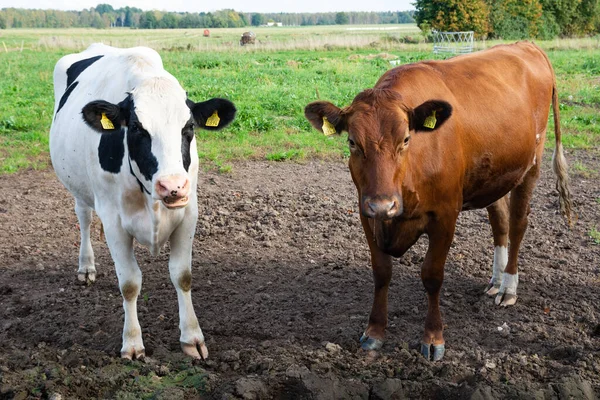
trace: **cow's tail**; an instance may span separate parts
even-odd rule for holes
[[[560,211],[566,218],[569,224],[572,225],[572,206],[571,195],[569,187],[569,181],[567,167],[567,162],[564,155],[561,139],[560,119],[559,110],[558,93],[555,79],[553,80],[552,105],[554,121],[555,141],[555,147],[552,160],[553,170],[557,177],[556,188],[559,195],[559,203]]]

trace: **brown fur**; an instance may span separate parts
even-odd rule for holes
[[[121,288],[121,292],[124,299],[128,301],[132,301],[136,299],[137,296],[139,291],[139,287],[137,285],[130,282],[125,282]]]
[[[192,275],[190,271],[184,271],[180,276],[178,280],[179,287],[184,291],[186,292],[191,290],[192,280]]]
[[[509,238],[511,244],[506,272],[516,275],[518,250],[526,228],[530,199],[539,175],[550,103],[553,107],[556,130],[556,148],[554,161],[562,210],[570,221],[571,211],[566,168],[561,142],[555,76],[547,57],[540,48],[528,41],[511,45],[499,45],[488,50],[443,61],[428,61],[397,67],[386,72],[373,88],[358,94],[350,106],[341,109],[328,102],[313,102],[306,107],[305,115],[315,128],[321,130],[324,115],[335,125],[337,131],[347,130],[351,151],[349,168],[358,192],[362,224],[370,247],[375,287],[374,302],[366,335],[382,339],[387,321],[387,290],[391,276],[391,256],[400,257],[425,233],[429,238],[429,247],[422,269],[422,278],[429,300],[423,344],[440,344],[444,342],[439,302],[445,260],[452,241],[457,217],[461,210],[488,207],[496,245],[506,246]],[[425,121],[434,111],[437,121],[435,128],[427,128]],[[510,191],[511,201],[506,200]]]

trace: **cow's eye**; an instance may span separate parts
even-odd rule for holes
[[[404,143],[405,145],[409,143],[408,142],[410,141],[410,136],[406,136],[404,139]]]
[[[348,138],[348,143],[351,148],[353,148],[357,145],[356,144],[352,139]]]

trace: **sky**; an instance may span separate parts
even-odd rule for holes
[[[115,9],[127,6],[139,8],[143,10],[152,10],[184,12],[207,12],[224,9],[233,9],[237,11],[266,13],[283,12],[323,12],[346,11],[404,11],[414,9],[413,0],[216,0],[212,1],[192,0],[0,0],[0,9],[12,7],[17,8],[75,10],[89,9],[99,4],[111,4]]]

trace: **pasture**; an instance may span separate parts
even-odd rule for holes
[[[240,47],[238,41],[243,29],[213,30],[211,38],[203,38],[201,30],[134,31],[128,30],[10,30],[0,32],[0,68],[3,72],[0,88],[0,172],[14,172],[24,167],[44,168],[48,165],[47,140],[53,107],[52,73],[55,62],[63,55],[82,50],[96,40],[118,46],[146,45],[160,51],[166,68],[178,78],[193,100],[219,96],[226,97],[238,106],[239,112],[235,122],[226,130],[218,133],[199,132],[199,155],[208,167],[216,166],[224,171],[231,170],[231,161],[236,159],[299,160],[315,157],[338,159],[346,154],[345,137],[325,138],[312,129],[303,116],[303,109],[306,104],[319,98],[341,105],[349,104],[358,91],[372,86],[381,74],[391,67],[389,60],[398,59],[402,64],[432,58],[431,44],[405,44],[400,41],[408,35],[415,41],[420,37],[414,25],[400,25],[394,30],[344,30],[353,28],[326,27],[322,28],[260,28],[256,30],[259,43],[255,46]],[[600,102],[600,43],[597,39],[540,42],[547,51],[555,67],[558,80],[566,148],[597,148],[600,142],[600,123],[597,110]],[[478,42],[477,48],[488,47],[496,43]]]
[[[597,39],[565,40],[538,43],[547,51],[557,73],[563,133],[578,221],[570,230],[558,214],[549,147],[543,161],[542,174],[532,202],[529,228],[521,247],[519,299],[514,308],[498,308],[483,292],[492,268],[493,242],[485,210],[462,213],[447,263],[441,304],[448,350],[443,362],[425,361],[417,351],[427,302],[418,276],[428,242],[425,237],[394,264],[387,341],[377,356],[358,352],[358,340],[367,322],[373,292],[369,256],[357,213],[356,192],[344,162],[347,152],[345,135],[327,138],[313,130],[303,116],[303,106],[319,97],[344,106],[362,89],[371,87],[395,58],[405,63],[432,58],[429,43],[405,44],[402,36],[419,42],[419,34],[413,25],[390,30],[347,30],[343,27],[255,29],[260,43],[251,48],[237,45],[242,29],[211,30],[210,39],[195,30],[149,31],[113,30],[9,30],[0,32],[0,186],[0,398],[93,398],[377,398],[592,398],[600,396],[600,115],[600,45]],[[95,223],[92,238],[98,266],[98,282],[86,287],[76,279],[79,234],[72,199],[49,168],[48,135],[53,110],[52,69],[62,55],[81,50],[96,40],[118,46],[146,45],[159,50],[167,70],[174,74],[195,101],[221,95],[235,102],[239,112],[236,121],[222,132],[198,131],[198,150],[205,169],[200,173],[198,193],[200,213],[193,253],[193,300],[210,354],[208,360],[196,364],[180,353],[176,294],[168,278],[166,250],[157,258],[141,247],[136,251],[144,280],[138,307],[148,357],[145,362],[119,360],[122,303],[110,255]]]

